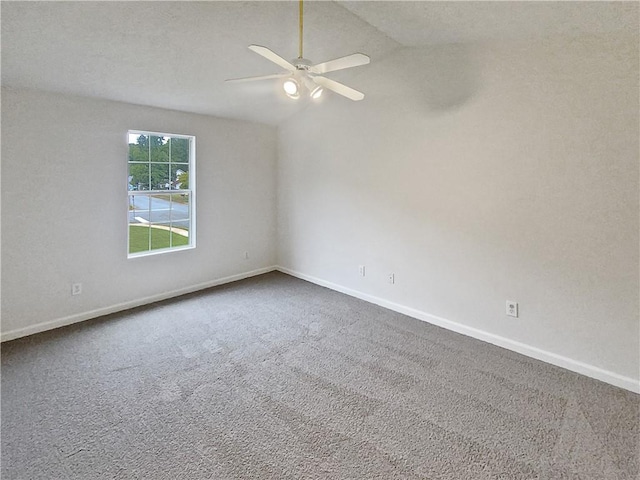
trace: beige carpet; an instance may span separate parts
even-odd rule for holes
[[[214,289],[3,344],[1,405],[2,479],[474,479],[637,479],[639,474],[639,396],[599,382],[430,325],[276,272]]]

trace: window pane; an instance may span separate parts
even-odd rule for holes
[[[175,164],[171,163],[171,173],[174,180],[174,189],[189,189],[189,165],[180,163],[181,164]]]
[[[189,227],[190,208],[189,205],[189,194],[171,194],[171,220],[172,226],[188,231]]]
[[[171,219],[171,196],[167,194],[161,194],[157,195],[151,195],[149,198],[151,207],[148,218],[145,218],[152,223],[161,223],[169,226]]]
[[[129,253],[137,253],[147,251],[149,250],[150,230],[149,226],[144,225],[139,223],[130,223],[129,228]]]
[[[144,217],[145,220],[148,220],[149,200],[148,194],[144,193],[138,194],[129,194],[129,203],[130,221],[135,217]]]
[[[149,136],[150,148],[150,162],[169,162],[169,137],[155,136]]]
[[[157,164],[151,163],[151,181],[153,190],[169,190],[172,184],[171,179],[169,173],[169,165],[161,163]]]
[[[129,161],[142,162],[149,162],[149,146],[148,137],[141,135],[129,134]]]
[[[129,190],[149,190],[149,164],[139,164],[129,163],[129,170],[128,174],[129,186]]]
[[[153,226],[151,229],[151,249],[154,250],[188,245],[189,242],[188,237],[182,235],[165,226]]]
[[[184,138],[174,138],[172,137],[170,141],[171,145],[171,163],[189,163],[189,140]]]

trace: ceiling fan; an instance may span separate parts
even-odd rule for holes
[[[283,87],[285,93],[289,98],[298,99],[306,92],[313,99],[319,99],[325,88],[357,102],[365,97],[363,93],[331,79],[321,76],[326,73],[367,64],[371,61],[366,54],[356,53],[318,64],[313,64],[303,57],[303,0],[299,0],[299,57],[289,62],[268,48],[263,46],[253,44],[248,47],[249,49],[283,68],[285,72],[269,75],[240,78],[225,80],[229,82],[242,82],[271,79],[284,78]]]

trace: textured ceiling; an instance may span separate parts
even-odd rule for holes
[[[267,123],[276,125],[308,104],[292,101],[280,94],[277,80],[227,85],[223,79],[279,72],[279,68],[247,49],[250,43],[265,45],[289,60],[297,56],[298,2],[189,2],[4,2],[2,6],[2,85],[33,88]],[[435,44],[530,38],[544,36],[619,32],[637,34],[638,6],[637,2],[402,2],[388,1],[358,2],[306,1],[305,6],[305,56],[316,63],[356,52],[368,53],[374,63],[400,48]],[[327,75],[358,89],[376,80],[371,78],[361,79],[366,66]],[[323,101],[349,102],[333,94]]]
[[[632,35],[638,32],[638,2],[566,1],[382,1],[340,1],[341,5],[403,46],[414,47],[436,44],[476,42],[498,40],[521,40],[557,36],[574,36],[594,34],[606,34],[618,32]]]

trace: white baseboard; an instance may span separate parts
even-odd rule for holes
[[[280,266],[270,266],[163,293],[73,315],[2,333],[0,337],[0,342],[3,342],[38,333],[125,310],[209,288],[277,270],[281,272],[383,307],[406,315],[516,352],[613,385],[640,394],[640,381],[582,362],[478,329],[460,324],[437,316],[333,283]]]
[[[22,328],[4,332],[0,336],[0,342],[3,342],[65,326],[106,315],[186,294],[212,287],[259,275],[273,271],[277,269],[274,265],[214,280],[191,286],[114,305],[72,315]]]
[[[525,355],[610,384],[640,394],[640,381],[554,353],[478,329],[460,324],[416,309],[399,304],[333,283],[283,267],[279,266],[275,268],[281,272],[310,282],[389,309],[443,328],[496,345],[515,352]]]

